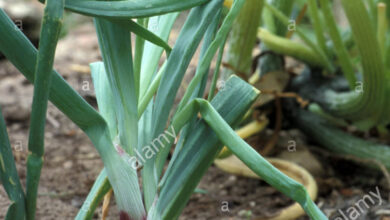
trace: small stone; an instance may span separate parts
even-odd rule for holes
[[[234,175],[230,175],[232,176],[229,176],[228,181],[231,182],[235,182],[237,179],[238,178]]]
[[[83,201],[77,198],[75,198],[71,200],[71,205],[75,207],[80,208],[81,207],[83,202],[81,202]]]
[[[72,161],[68,161],[64,163],[63,166],[65,169],[69,169],[73,166],[73,162]]]
[[[224,196],[228,194],[226,190],[221,190],[220,193],[221,196]]]

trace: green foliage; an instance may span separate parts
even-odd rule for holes
[[[294,120],[300,129],[302,129],[305,133],[309,135],[331,151],[353,158],[363,161],[376,168],[382,168],[381,165],[390,170],[390,163],[388,159],[390,155],[389,146],[368,141],[355,137],[333,126],[327,121],[311,112],[299,109],[294,116]]]
[[[3,186],[8,196],[11,201],[11,205],[7,211],[6,220],[19,219],[24,219],[26,215],[25,202],[25,195],[20,182],[18,174],[16,168],[14,158],[12,154],[12,149],[9,140],[5,122],[0,107],[0,179]]]
[[[351,47],[350,43],[345,41],[331,11],[331,2],[324,0],[320,0],[320,7],[318,11],[317,1],[309,1],[309,14],[315,29],[310,31],[315,33],[319,47],[304,35],[302,29],[299,25],[296,28],[296,32],[303,41],[311,48],[313,56],[308,55],[308,49],[304,47],[296,48],[296,44],[293,44],[285,39],[280,39],[275,36],[260,36],[265,40],[265,44],[272,42],[282,42],[279,44],[272,44],[274,50],[280,53],[296,57],[311,66],[316,66],[333,72],[334,66],[340,66],[343,73],[349,84],[351,91],[344,93],[337,93],[331,90],[326,91],[324,95],[316,100],[324,110],[336,117],[351,121],[362,130],[366,130],[377,125],[384,125],[390,122],[388,115],[389,105],[390,100],[386,98],[386,94],[389,90],[389,69],[384,62],[388,56],[389,46],[384,40],[388,34],[385,12],[384,10],[378,12],[376,4],[380,1],[369,1],[368,8],[363,0],[342,0],[341,2],[351,28],[348,32],[352,34],[353,39],[351,38],[358,51],[358,55],[361,57],[360,64],[362,71],[362,81],[357,81],[357,72],[358,66],[354,66],[353,60],[356,59],[350,51]],[[282,22],[287,23],[287,17],[276,8],[267,4],[267,8]],[[323,34],[324,29],[328,32],[332,47],[323,46],[329,44]],[[323,63],[319,66],[317,62],[313,62],[318,55],[322,57]],[[323,14],[325,28],[322,28],[322,24],[319,20],[322,16]],[[355,90],[357,86],[363,87],[363,91]],[[333,63],[329,64],[325,60],[329,61],[336,58]],[[295,52],[291,52],[294,48]]]
[[[260,23],[260,19],[263,6],[263,0],[247,0],[244,5],[237,18],[234,24],[231,31],[229,43],[229,49],[227,54],[226,63],[234,70],[228,70],[223,74],[228,76],[235,72],[242,74],[242,76],[247,78],[251,76],[252,58],[252,52],[254,47],[256,43],[257,33],[257,29]]]
[[[55,9],[49,9],[54,0],[47,0],[48,15],[60,15],[64,7],[73,11],[94,17],[103,61],[91,64],[92,75],[100,114],[82,99],[52,68],[55,46],[59,35],[50,32],[60,33],[58,20],[47,20],[52,27],[47,28],[45,18],[41,37],[42,45],[38,52],[28,40],[15,26],[4,11],[0,9],[0,50],[34,85],[39,94],[34,94],[34,99],[42,98],[45,105],[38,108],[34,102],[33,106],[42,112],[46,111],[47,98],[88,135],[103,161],[104,169],[97,179],[76,219],[89,219],[107,191],[112,187],[121,216],[136,220],[177,219],[201,178],[219,152],[223,143],[249,167],[266,181],[291,198],[298,202],[312,219],[327,219],[310,198],[303,186],[277,170],[241,139],[237,135],[231,127],[237,124],[256,99],[259,92],[235,76],[226,82],[225,88],[208,101],[203,99],[208,70],[218,48],[222,48],[233,23],[245,1],[236,0],[220,26],[222,0],[209,1],[201,0],[181,1],[177,0],[159,1],[83,1],[69,0],[58,2]],[[10,208],[9,215],[20,215],[22,220],[26,209],[23,205],[27,203],[28,220],[34,218],[36,192],[43,153],[43,145],[39,139],[31,138],[31,146],[37,141],[37,149],[31,147],[32,154],[28,168],[28,177],[34,182],[27,182],[27,192],[33,192],[26,200],[17,177],[14,161],[10,159],[2,160],[9,170],[0,173],[4,185],[13,203]],[[174,100],[189,64],[203,39],[202,54],[196,72],[177,109],[174,111]],[[190,7],[191,11],[172,50],[167,43],[169,32],[179,12]],[[3,144],[0,153],[12,158],[4,126],[2,126],[0,140]],[[171,160],[167,161],[168,154],[179,132],[183,132]],[[160,69],[158,64],[164,48],[169,55],[164,65]],[[35,116],[34,109],[32,116],[38,118],[35,127],[44,128],[44,116]],[[132,53],[131,32],[137,35],[135,54]],[[141,169],[143,187],[139,185],[137,169]],[[11,186],[3,181],[11,177],[15,186]],[[32,137],[42,137],[43,129],[37,131]],[[136,23],[128,18],[142,18]],[[168,170],[163,173],[163,168],[168,162]],[[157,21],[157,26],[153,26],[150,21]],[[168,131],[173,132],[168,136],[164,136]],[[160,143],[159,149],[154,145]],[[197,117],[199,112],[203,118]],[[19,195],[17,200],[13,195]]]
[[[28,148],[29,152],[32,152],[28,155],[27,162],[26,201],[27,219],[35,219],[36,202],[40,175],[43,163],[44,145],[44,134],[49,91],[51,83],[53,65],[56,46],[60,35],[64,8],[64,0],[48,0],[46,6],[42,23],[42,28],[40,36],[40,50],[37,56],[37,63],[34,75],[37,80],[34,81],[34,91],[30,126]]]

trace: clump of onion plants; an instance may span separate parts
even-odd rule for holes
[[[390,151],[388,146],[362,140],[338,129],[337,126],[353,126],[362,131],[367,131],[374,128],[383,136],[388,135],[389,114],[390,100],[388,96],[390,81],[390,74],[389,57],[390,47],[388,25],[389,19],[387,7],[388,1],[341,0],[342,7],[348,21],[348,27],[342,27],[336,22],[332,7],[334,3],[326,0],[308,0],[307,4],[308,8],[308,19],[311,24],[312,28],[308,29],[299,25],[294,25],[294,33],[300,38],[301,42],[289,39],[286,35],[275,33],[267,29],[258,29],[258,36],[266,47],[279,54],[291,56],[305,63],[307,67],[300,77],[295,80],[291,87],[301,95],[313,103],[308,107],[311,112],[299,109],[293,114],[292,120],[307,133],[321,144],[333,151],[359,158],[384,170],[390,168],[388,158]],[[287,13],[274,5],[265,2],[265,9],[271,17],[287,26],[291,25],[291,11]],[[345,81],[339,80],[341,75]]]
[[[267,30],[260,29],[258,35],[264,44],[272,50],[278,53],[292,56],[304,62],[313,68],[319,68],[330,74],[341,73],[348,82],[350,92],[342,93],[335,92],[330,89],[323,94],[314,93],[310,96],[328,113],[338,118],[350,121],[360,129],[366,130],[375,126],[383,126],[389,124],[388,111],[389,106],[386,97],[389,85],[388,77],[390,70],[387,64],[390,45],[388,41],[388,18],[386,14],[386,4],[379,1],[367,1],[371,7],[366,6],[365,1],[342,0],[341,3],[351,28],[342,32],[335,19],[330,1],[320,0],[318,5],[316,0],[308,0],[309,16],[313,28],[311,32],[315,39],[308,37],[310,32],[297,25],[294,32],[299,36],[303,43],[291,40],[283,36],[278,36]],[[266,10],[287,26],[291,21],[286,14],[270,4],[265,4]],[[352,53],[354,48],[357,53]]]
[[[5,121],[1,119],[0,174],[3,185],[12,201],[6,219],[35,219],[37,190],[44,151],[43,139],[46,107],[48,99],[87,134],[102,159],[104,167],[75,219],[91,219],[96,208],[107,192],[112,188],[114,193],[121,219],[144,220],[177,219],[198,183],[224,144],[250,168],[267,182],[300,204],[307,214],[313,219],[327,219],[310,198],[303,186],[277,170],[239,137],[230,127],[237,124],[260,93],[247,83],[234,76],[227,81],[223,90],[214,95],[214,91],[209,91],[213,98],[208,101],[201,98],[205,92],[206,79],[210,64],[216,52],[225,39],[235,18],[246,1],[236,0],[225,18],[221,17],[223,0],[193,0],[189,1],[169,0],[162,2],[158,0],[112,1],[46,0],[46,7],[43,19],[39,50],[37,51],[25,36],[18,30],[4,11],[0,9],[0,50],[28,80],[34,83],[34,101],[32,106],[26,191],[21,187],[5,128]],[[91,70],[99,109],[99,113],[78,95],[53,68],[54,55],[64,8],[74,12],[93,17],[103,61],[92,63]],[[178,106],[174,109],[174,100],[190,61],[202,41],[201,55],[196,72]],[[179,13],[187,8],[191,10],[172,49],[167,43],[170,31]],[[158,63],[165,50],[167,58],[161,68]],[[168,160],[168,153],[176,142],[172,159]],[[131,40],[131,33],[136,35],[134,49]],[[142,188],[139,182],[139,174],[142,178]]]

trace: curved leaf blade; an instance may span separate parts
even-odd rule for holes
[[[107,18],[118,19],[141,18],[164,14],[172,12],[181,11],[195,7],[201,5],[210,1],[211,0],[167,0],[163,1],[159,0],[147,0],[117,1],[112,2],[108,1],[90,1],[70,0],[66,0],[66,8],[72,11],[90,16],[99,17],[103,17]]]
[[[8,196],[12,203],[8,210],[6,217],[7,220],[20,219],[24,219],[26,214],[25,211],[25,195],[23,191],[17,171],[7,131],[5,121],[2,114],[1,107],[0,110],[0,179],[3,186]]]

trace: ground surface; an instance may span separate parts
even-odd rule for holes
[[[73,219],[77,213],[94,181],[103,166],[98,154],[86,136],[69,120],[51,104],[50,104],[47,123],[45,160],[41,178],[38,202],[37,219],[47,220],[52,219]],[[355,164],[329,154],[315,147],[308,147],[313,144],[297,130],[281,131],[281,137],[275,148],[277,152],[307,168],[315,177],[319,186],[319,197],[316,203],[334,220],[337,216],[337,210],[341,208],[347,209],[364,196],[378,187],[381,194],[382,204],[377,203],[360,214],[360,219],[390,219],[389,186],[381,172],[361,167]],[[272,215],[293,202],[260,180],[236,176],[221,171],[212,165],[197,188],[204,190],[204,193],[195,193],[189,202],[180,219],[184,220],[221,219],[256,219],[248,217]],[[31,84],[7,61],[0,60],[0,104],[3,109],[20,177],[24,185],[26,171],[25,166],[27,154],[27,140],[30,109],[33,89]],[[58,48],[55,67],[72,86],[89,102],[96,107],[93,88],[87,66],[91,62],[101,60],[98,50],[98,46],[93,27],[90,23],[79,27],[69,33],[67,37],[61,40]],[[257,147],[264,145],[272,132],[268,130],[248,140],[251,145]],[[0,188],[0,219],[4,218],[9,203],[3,188]],[[113,201],[109,219],[118,219],[118,214]],[[287,151],[290,140],[296,141],[297,151]],[[193,73],[196,59],[187,73]],[[100,207],[96,212],[95,219],[100,219]],[[309,219],[304,216],[300,219]],[[389,217],[385,217],[386,212]]]

